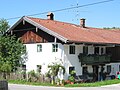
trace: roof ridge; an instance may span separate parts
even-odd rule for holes
[[[27,16],[25,17],[30,18],[37,19],[50,21],[57,22],[67,24],[74,25],[78,27],[81,27],[79,25],[67,22],[60,21],[56,20],[50,20],[41,18],[31,17]]]

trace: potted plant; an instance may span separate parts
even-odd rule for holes
[[[74,76],[69,76],[69,78],[67,79],[69,79],[71,84],[74,84],[75,79]]]
[[[72,70],[70,73],[71,76],[75,76],[76,72],[75,70]]]

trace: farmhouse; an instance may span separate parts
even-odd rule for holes
[[[26,46],[28,59],[26,63],[26,67],[27,71],[34,70],[32,69],[37,70],[37,66],[41,65],[41,71],[44,75],[47,71],[47,67],[50,63],[54,62],[58,62],[62,64],[65,68],[66,72],[64,76],[60,75],[60,78],[68,79],[68,77],[70,74],[71,70],[75,70],[76,71],[76,75],[83,75],[87,72],[86,71],[89,73],[95,73],[97,77],[96,80],[98,80],[99,74],[101,70],[101,68],[105,68],[105,72],[106,72],[110,75],[115,75],[117,71],[120,71],[120,31],[112,30],[107,30],[96,28],[91,27],[87,27],[85,24],[85,19],[80,19],[80,25],[71,24],[71,23],[62,22],[54,20],[54,14],[52,13],[48,13],[47,18],[48,19],[43,19],[24,16],[12,26],[8,32],[12,35],[16,35],[16,37],[20,39]]]

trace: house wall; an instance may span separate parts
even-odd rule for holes
[[[58,52],[52,52],[52,44],[55,44],[53,43],[38,43],[36,44],[25,44],[27,49],[27,51],[28,59],[26,63],[26,67],[27,71],[33,70],[37,70],[37,66],[35,65],[42,65],[42,73],[45,73],[48,69],[47,68],[48,64],[51,64],[52,62],[56,62],[60,61],[62,64],[63,57],[62,57],[64,53],[62,44],[58,44],[59,48],[58,46]],[[40,44],[42,45],[42,52],[37,52],[37,45]]]
[[[78,58],[79,53],[83,53],[83,45],[75,45],[75,54],[69,54],[69,48],[70,44],[63,44],[65,45],[58,43],[58,52],[52,52],[52,44],[55,44],[53,43],[35,43],[33,44],[25,44],[27,49],[28,55],[28,61],[26,63],[26,67],[27,71],[33,70],[37,70],[37,65],[42,65],[42,68],[41,73],[44,74],[48,71],[48,65],[52,63],[52,62],[56,62],[60,63],[65,67],[66,71],[65,76],[64,74],[64,78],[60,73],[59,76],[61,78],[68,79],[68,76],[70,76],[69,71],[69,67],[75,67],[76,75],[82,75],[83,69],[84,66],[87,67],[89,73],[93,73],[93,69],[92,65],[86,65],[81,66],[81,63]],[[109,75],[113,75],[116,74],[117,71],[119,71],[119,67],[120,63],[111,63],[104,66],[105,67],[105,71],[107,71],[107,65],[111,65],[112,66],[111,70],[111,74]],[[94,54],[94,47],[92,46],[88,46],[88,53],[90,54]],[[37,45],[40,44],[42,45],[42,52],[37,52]],[[99,67],[99,71],[100,73],[100,69]]]
[[[26,67],[27,71],[33,70],[37,70],[37,65],[42,65],[42,69],[41,71],[44,75],[48,70],[47,66],[51,63],[54,62],[62,63],[61,64],[65,67],[66,71],[66,74],[64,76],[64,79],[68,79],[69,73],[69,67],[74,66],[76,71],[77,76],[78,75],[82,75],[82,70],[81,63],[80,63],[78,58],[78,54],[83,52],[82,48],[84,47],[79,45],[75,45],[76,47],[76,49],[75,54],[71,55],[73,54],[69,54],[69,45],[63,45],[59,43],[58,46],[58,52],[52,52],[52,44],[55,44],[53,43],[39,43],[35,44],[25,44],[27,49],[28,59],[28,61],[26,63]],[[37,52],[37,44],[41,44],[42,46],[42,52]],[[62,74],[61,76],[60,75],[59,75],[59,77],[61,77],[63,78]]]
[[[109,47],[106,49],[107,53],[112,55],[111,60],[111,62],[114,62],[112,63],[117,62],[115,63],[119,62],[120,62],[120,54],[119,56],[120,50],[120,46],[116,46],[114,47]]]
[[[106,64],[105,67],[105,72],[107,72],[107,66],[110,65],[111,67],[111,71],[110,75],[117,75],[117,72],[120,72],[120,63],[109,63],[111,64]]]
[[[69,45],[64,45],[64,50],[65,54],[64,57],[65,63],[64,61],[66,69],[66,73],[64,78],[67,79],[68,79],[69,73],[69,67],[75,67],[76,74],[78,75],[82,75],[82,69],[80,61],[79,63],[78,55],[81,51],[82,53],[82,46],[80,46],[76,45],[76,49],[75,54],[69,54]]]

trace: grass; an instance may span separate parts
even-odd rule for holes
[[[119,84],[120,82],[120,80],[115,79],[113,80],[109,80],[97,82],[91,83],[83,83],[70,85],[70,84],[65,85],[65,87],[97,87],[102,86],[115,84]]]
[[[29,85],[42,86],[55,86],[49,83],[45,83],[35,82],[29,82],[25,80],[8,80],[8,83],[15,84],[20,84]]]
[[[72,84],[67,84],[63,87],[97,87],[107,85],[116,84],[120,83],[120,80],[115,79],[113,80],[108,80],[99,82],[89,83],[84,83],[76,84],[70,85]],[[25,80],[8,80],[9,83],[16,84],[20,84],[29,85],[42,86],[56,86],[58,85],[53,85],[49,83],[42,83],[38,82],[40,83],[36,82],[29,82]]]

